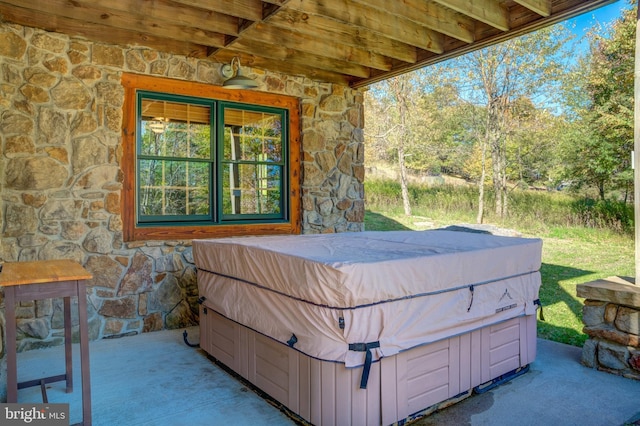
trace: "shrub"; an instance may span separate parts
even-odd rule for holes
[[[525,229],[535,229],[541,226],[581,226],[593,228],[610,229],[619,233],[633,233],[634,221],[633,206],[624,202],[611,200],[599,201],[588,198],[579,198],[566,192],[519,190],[514,190],[509,193],[508,203],[508,217],[504,219],[496,217],[493,209],[495,197],[492,188],[485,188],[485,222],[503,223]],[[409,189],[410,200],[414,214],[435,218],[452,218],[460,220],[472,220],[477,213],[478,203],[478,191],[476,186],[454,185],[438,185],[410,184]],[[381,211],[402,205],[400,184],[396,181],[385,179],[377,179],[365,181],[365,192],[367,207],[372,210]]]
[[[606,228],[622,233],[632,233],[634,229],[634,210],[633,206],[621,201],[609,200],[596,200],[589,198],[582,198],[574,201],[572,205],[572,212],[575,217],[576,224],[593,228]]]

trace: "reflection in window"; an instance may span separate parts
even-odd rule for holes
[[[223,183],[222,213],[226,216],[239,215],[279,215],[282,208],[282,176],[283,172],[282,127],[282,116],[278,114],[231,108],[224,108],[224,116]]]
[[[225,127],[224,160],[233,160],[256,161],[260,159],[264,161],[278,162],[282,160],[282,148],[281,115],[247,111],[227,108],[224,112],[225,116]]]
[[[279,214],[281,207],[281,194],[280,185],[282,168],[278,166],[263,164],[229,164],[225,167],[223,178],[224,185],[223,194],[227,194],[223,202],[223,214]]]
[[[142,99],[141,106],[141,132],[140,136],[138,170],[139,212],[141,217],[174,216],[179,217],[201,215],[211,216],[210,193],[211,142],[210,107],[166,100]]]
[[[205,163],[199,163],[179,161],[153,160],[140,160],[140,170],[139,174],[140,184],[140,214],[147,216],[186,215],[210,215],[209,196],[209,165]]]

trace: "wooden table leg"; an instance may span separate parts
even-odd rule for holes
[[[65,362],[66,384],[66,392],[69,393],[73,392],[73,379],[72,356],[72,329],[71,306],[71,297],[64,297],[63,299],[64,311],[63,309],[64,317],[63,321],[64,323],[65,349]]]
[[[5,333],[7,357],[7,403],[17,403],[17,344],[16,340],[17,336],[15,309],[15,287],[11,287],[5,287],[5,320],[6,328]]]
[[[89,339],[88,332],[87,309],[87,301],[86,290],[84,281],[78,281],[77,285],[79,320],[80,354],[81,358],[82,397],[83,405],[83,426],[91,426],[91,397],[90,378],[89,349],[88,345]]]

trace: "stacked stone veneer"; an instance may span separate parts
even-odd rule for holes
[[[1,237],[0,260],[7,262],[62,258],[74,259],[95,275],[88,285],[90,339],[96,339],[197,324],[197,285],[190,241],[157,241],[123,242],[121,208],[122,170],[120,166],[122,149],[121,127],[124,92],[120,79],[122,71],[220,85],[219,64],[210,60],[171,55],[146,48],[107,45],[22,26],[0,23],[0,196]],[[362,93],[343,86],[315,82],[305,78],[246,69],[259,83],[259,90],[298,97],[301,102],[302,164],[302,233],[362,231],[364,215],[364,173]],[[62,340],[62,301],[23,303],[18,309],[19,350],[60,344]]]
[[[583,347],[582,358],[582,363],[588,367],[595,368],[634,379],[640,379],[640,287],[633,284],[633,280],[627,278],[612,277],[605,279],[583,284],[577,286],[577,295],[585,299],[583,311],[584,332],[590,336]]]

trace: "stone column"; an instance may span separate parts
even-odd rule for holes
[[[584,303],[583,314],[584,331],[589,337],[583,348],[582,357],[582,363],[586,366],[630,378],[640,380],[640,287],[635,285],[635,280],[631,278],[611,277],[605,279],[577,285],[577,295],[586,299]]]

